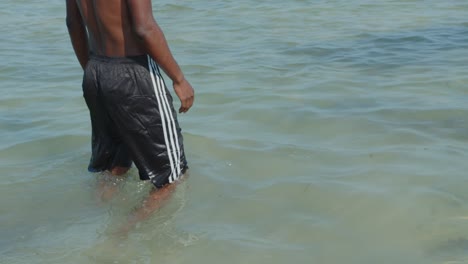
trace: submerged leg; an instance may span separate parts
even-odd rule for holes
[[[106,176],[101,179],[100,180],[98,184],[97,195],[98,196],[100,201],[105,202],[109,201],[110,200],[114,197],[117,192],[119,187],[118,185],[118,181],[124,179],[121,176],[128,172],[128,170],[131,168],[127,167],[115,167],[110,170],[109,171],[111,175],[110,176]]]
[[[120,176],[126,173],[131,168],[127,167],[121,167],[115,166],[117,167],[113,167],[110,171],[112,175],[116,176]]]
[[[134,211],[130,216],[127,222],[116,232],[120,235],[126,236],[129,231],[138,223],[147,219],[156,211],[162,207],[167,202],[174,192],[177,185],[181,183],[186,177],[186,175],[179,180],[171,184],[167,184],[161,188],[152,188],[148,196],[144,200],[141,206]]]

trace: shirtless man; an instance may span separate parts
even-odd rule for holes
[[[150,203],[144,203],[147,208],[136,214],[137,218],[144,218],[151,211],[159,207],[160,201],[166,199],[173,188],[174,184],[187,170],[187,163],[185,157],[181,132],[170,94],[159,71],[160,66],[173,82],[174,91],[182,103],[178,113],[186,113],[191,107],[194,100],[194,92],[172,55],[162,31],[153,18],[151,0],[66,0],[67,24],[73,48],[80,64],[84,71],[83,84],[83,94],[90,113],[92,129],[92,155],[88,169],[94,172],[109,170],[113,175],[121,175],[127,172],[132,163],[136,165],[141,180],[149,180],[156,187],[149,198]]]

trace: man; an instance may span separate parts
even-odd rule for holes
[[[174,183],[184,174],[187,168],[183,145],[183,140],[171,96],[166,87],[159,70],[160,66],[172,81],[174,90],[182,103],[178,113],[186,113],[192,106],[194,99],[194,92],[171,53],[163,33],[153,18],[151,0],[66,0],[67,24],[73,48],[80,64],[84,71],[83,84],[83,94],[90,112],[92,129],[92,155],[88,170],[96,172],[109,170],[113,175],[121,175],[127,172],[133,161],[138,169],[140,180],[150,180],[156,188],[149,200],[163,201],[174,187]],[[158,207],[157,203],[150,204],[148,211]]]

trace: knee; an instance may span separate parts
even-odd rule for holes
[[[126,173],[129,169],[128,167],[115,167],[110,170],[110,171],[112,175],[116,176],[120,176]]]

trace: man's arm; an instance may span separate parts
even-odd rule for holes
[[[85,26],[76,2],[76,0],[66,0],[66,23],[72,44],[76,55],[82,68],[84,69],[89,59],[89,53],[88,40]]]
[[[163,33],[153,17],[151,0],[127,0],[127,4],[131,18],[134,31],[141,41],[146,51],[161,67],[172,81],[174,89],[181,102],[181,106],[178,112],[187,112],[192,105],[194,100],[194,93],[193,89],[184,76],[179,66],[173,57]]]

